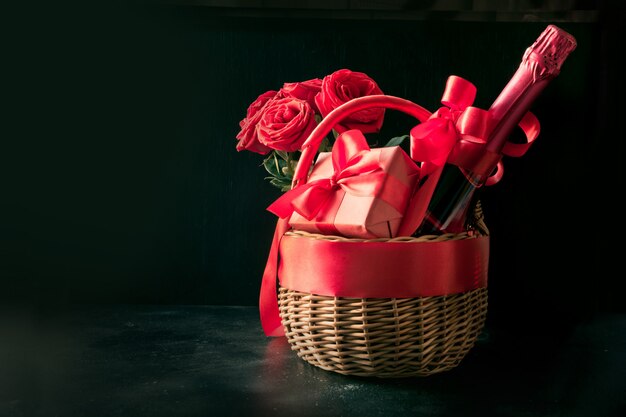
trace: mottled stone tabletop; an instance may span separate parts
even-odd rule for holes
[[[427,377],[384,379],[345,376],[313,367],[296,356],[284,338],[266,338],[262,332],[256,308],[211,306],[77,306],[54,312],[23,308],[4,308],[0,313],[0,417],[41,416],[372,416],[464,416],[601,417],[626,416],[626,315],[604,315],[583,321],[557,343],[546,343],[530,334],[517,340],[500,340],[498,332],[487,327],[474,347],[457,368],[444,373]]]

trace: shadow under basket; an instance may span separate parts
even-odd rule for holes
[[[430,375],[450,370],[458,365],[475,343],[483,328],[487,314],[488,294],[486,287],[449,295],[411,298],[346,298],[299,292],[280,286],[278,295],[279,311],[288,341],[298,356],[310,364],[326,370],[348,375],[392,378]],[[471,233],[451,234],[405,238],[404,241],[436,242],[443,240],[458,240],[471,238],[479,234],[488,235],[478,206],[480,226]],[[337,237],[290,231],[308,239],[345,239]]]

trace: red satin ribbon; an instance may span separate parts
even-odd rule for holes
[[[364,242],[321,240],[288,235],[280,243],[279,281],[283,287],[302,292],[342,297],[367,298],[404,298],[449,295],[487,286],[489,250],[489,238],[485,236],[454,241],[428,242]]]
[[[399,198],[403,193],[397,189],[384,195],[380,195],[387,175],[379,159],[379,154],[371,150],[362,132],[355,130],[349,130],[338,136],[332,150],[332,157],[333,173],[331,177],[314,180],[286,192],[269,206],[267,210],[282,218],[288,217],[295,211],[308,220],[312,220],[318,213],[324,209],[334,193],[340,191],[359,196],[378,196],[400,213],[404,213],[405,207]],[[397,180],[396,187],[406,186]]]
[[[536,116],[532,112],[527,112],[519,123],[519,126],[524,132],[526,139],[526,143],[517,143],[507,142],[502,150],[502,154],[513,157],[519,157],[525,154],[528,149],[538,136],[540,131],[540,124]]]
[[[500,161],[501,155],[485,151],[485,146],[488,135],[493,126],[494,122],[489,111],[470,106],[476,97],[476,87],[470,82],[458,76],[449,76],[441,102],[445,105],[431,115],[427,121],[418,125],[411,130],[411,157],[417,161],[421,161],[422,178],[435,172],[446,163],[456,165],[482,178],[488,178],[486,185],[496,184],[503,175],[503,168]],[[503,155],[519,157],[525,153],[539,134],[539,122],[533,114],[528,112],[519,124],[526,137],[526,142],[518,144],[507,142],[502,152]],[[498,167],[497,171],[492,173],[494,166]]]
[[[279,248],[280,242],[284,234],[290,229],[287,219],[278,219],[268,259],[263,275],[260,292],[259,301],[259,305],[260,319],[264,333],[268,336],[284,336],[284,330],[281,321],[277,300],[277,289],[276,285],[277,271],[277,263],[279,256]]]

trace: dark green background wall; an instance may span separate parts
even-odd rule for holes
[[[12,105],[7,114],[11,128],[6,137],[3,233],[2,298],[9,303],[170,303],[255,305],[275,219],[265,208],[279,193],[265,181],[261,155],[235,152],[235,133],[248,105],[259,93],[280,87],[283,82],[322,77],[342,67],[364,72],[376,80],[385,93],[407,98],[435,111],[448,75],[455,74],[471,80],[478,88],[477,106],[488,107],[516,69],[524,50],[550,22],[573,33],[580,45],[532,108],[542,123],[541,137],[524,158],[505,160],[506,172],[502,182],[482,194],[487,223],[491,230],[490,308],[506,318],[575,317],[597,311],[624,310],[616,295],[619,278],[608,272],[617,253],[605,240],[624,231],[613,195],[622,188],[623,134],[616,126],[625,84],[618,77],[625,69],[616,36],[623,36],[624,14],[598,9],[598,20],[581,22],[461,21],[440,16],[418,19],[383,19],[373,12],[355,19],[328,14],[248,13],[247,17],[219,9],[106,2],[101,7],[25,10],[26,23],[15,26],[9,50],[12,74],[8,79]],[[407,116],[389,111],[382,133],[389,137],[407,133],[413,122]]]

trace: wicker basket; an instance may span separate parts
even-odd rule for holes
[[[341,374],[387,378],[394,377],[425,376],[449,370],[457,366],[473,346],[484,325],[487,309],[487,287],[482,287],[449,295],[412,298],[348,298],[300,292],[280,286],[278,290],[278,309],[285,334],[293,350],[304,360],[312,365]],[[416,104],[399,98],[370,96],[355,99],[332,112],[320,124],[305,143],[294,177],[294,187],[306,182],[313,158],[321,140],[335,123],[348,113],[371,107],[385,107],[403,111],[424,122],[431,114]],[[373,240],[395,245],[414,242],[435,243],[444,240],[466,240],[489,234],[483,220],[481,207],[479,202],[474,211],[474,220],[469,222],[469,230],[463,233]],[[286,235],[302,239],[335,240],[367,242],[363,239],[351,239],[292,230]],[[402,277],[394,276],[389,279],[415,279],[416,277]],[[305,252],[296,256],[308,256]]]
[[[278,296],[281,320],[291,347],[306,362],[326,370],[348,375],[390,378],[417,376],[425,376],[449,370],[457,366],[473,346],[484,325],[487,311],[487,288],[480,288],[466,292],[443,296],[412,298],[346,298],[304,293],[280,287]],[[475,232],[411,238],[387,239],[395,244],[403,242],[432,242],[467,239],[487,233],[479,203],[475,215]],[[304,239],[359,240],[295,231],[287,232]]]

